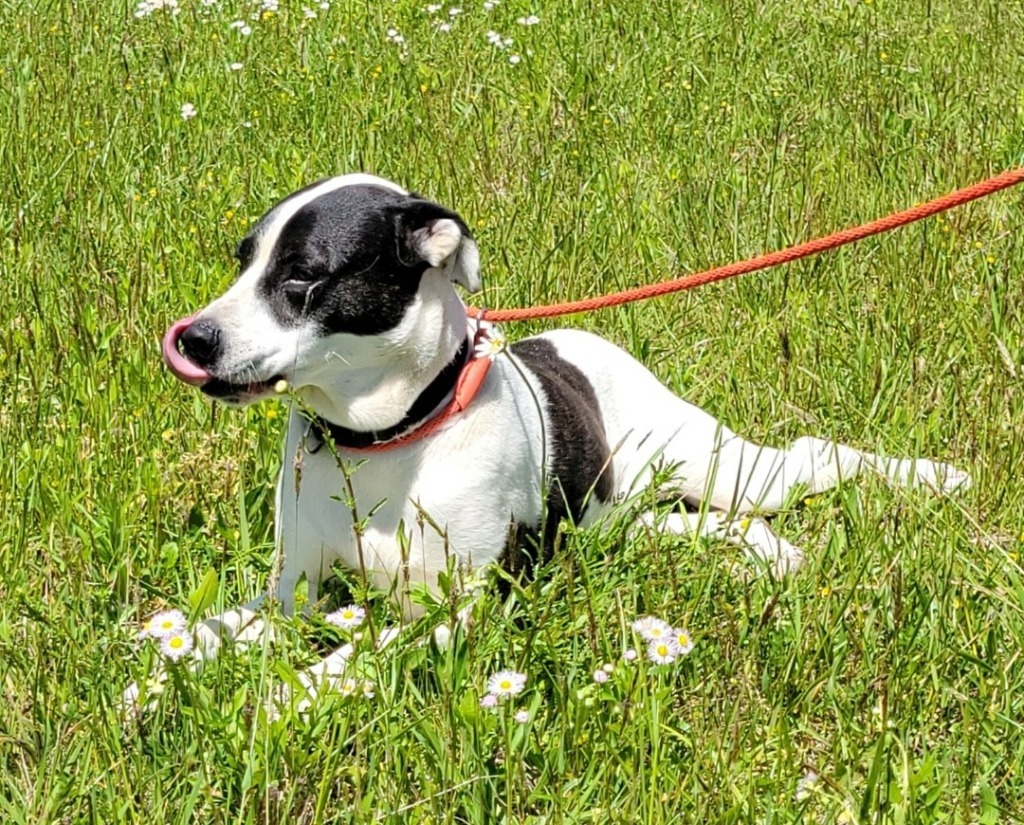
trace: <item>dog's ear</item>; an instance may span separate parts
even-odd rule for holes
[[[481,287],[479,271],[479,254],[477,246],[465,222],[455,213],[431,201],[417,199],[404,207],[399,217],[399,243],[415,258],[426,263],[432,268],[439,268],[446,271],[450,279],[471,293],[479,291]]]

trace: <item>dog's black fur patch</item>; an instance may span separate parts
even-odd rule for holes
[[[512,573],[529,572],[533,565],[549,557],[560,520],[567,517],[577,521],[581,518],[591,495],[604,504],[612,497],[614,483],[611,456],[595,391],[587,378],[576,366],[561,358],[553,344],[541,338],[533,338],[512,344],[511,351],[538,380],[545,395],[548,426],[545,434],[548,456],[546,512],[543,525],[516,524],[512,532],[509,545],[502,559],[504,568]]]
[[[429,264],[408,244],[409,233],[441,218],[455,219],[462,228],[464,224],[456,214],[434,203],[370,184],[345,186],[326,193],[304,205],[283,225],[265,271],[260,278],[259,289],[278,322],[285,326],[314,322],[322,334],[378,335],[398,325],[418,292],[421,279]],[[252,234],[259,235],[273,219],[274,209],[257,226]],[[248,248],[244,239],[238,251],[243,252]]]

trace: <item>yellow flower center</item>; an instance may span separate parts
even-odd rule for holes
[[[666,656],[668,653],[668,646],[663,644],[658,645],[656,649],[659,656]]]
[[[510,690],[512,686],[511,680],[502,680],[499,684],[499,688],[504,691]]]
[[[164,620],[161,625],[162,628],[166,630],[173,629],[174,625],[173,621],[169,620]]]
[[[169,647],[177,649],[182,647],[184,643],[182,637],[173,637],[169,642]]]

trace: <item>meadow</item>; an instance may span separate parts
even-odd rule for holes
[[[373,171],[457,209],[481,244],[485,290],[473,303],[496,308],[584,297],[725,263],[886,214],[1024,162],[1024,4],[1016,0],[669,0],[662,2],[495,0],[455,6],[396,1],[150,0],[4,0],[0,7],[0,813],[3,823],[998,823],[1024,821],[1024,393],[1024,192],[1011,190],[903,230],[788,267],[637,305],[564,320],[622,344],[674,389],[746,435],[777,446],[805,433],[835,438],[875,451],[935,457],[971,471],[973,488],[946,500],[865,478],[792,505],[774,524],[809,556],[805,569],[785,580],[737,574],[742,554],[722,543],[630,530],[628,515],[598,531],[565,525],[558,557],[504,601],[491,586],[479,600],[473,624],[439,651],[429,629],[452,610],[443,598],[386,651],[360,659],[370,695],[323,697],[308,714],[265,712],[276,688],[345,637],[322,616],[349,600],[366,606],[376,627],[397,620],[387,602],[342,571],[331,599],[290,620],[272,612],[277,642],[230,650],[199,674],[179,668],[141,722],[118,713],[120,691],[147,674],[160,654],[137,633],[154,611],[177,607],[195,617],[254,598],[272,575],[272,501],[285,408],[280,401],[229,411],[176,382],[159,362],[161,332],[231,283],[235,242],[273,201],[318,178],[349,171]],[[648,660],[630,625],[646,614],[689,628],[695,647],[668,665]],[[527,675],[523,691],[491,708],[480,706],[491,675],[508,667]],[[554,324],[508,325],[513,340]]]

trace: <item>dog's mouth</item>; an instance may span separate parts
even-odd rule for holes
[[[284,377],[276,374],[265,381],[257,382],[235,382],[216,376],[205,368],[186,357],[181,351],[179,345],[181,335],[192,323],[196,316],[191,316],[174,322],[165,333],[162,343],[162,352],[164,361],[174,376],[185,383],[199,388],[204,394],[229,403],[248,403],[262,397],[272,394],[276,383]]]

